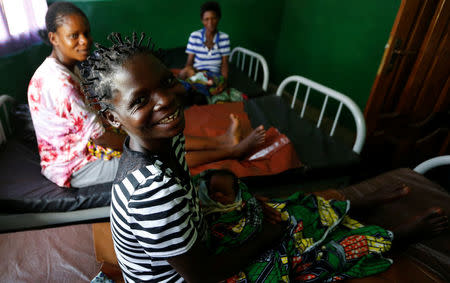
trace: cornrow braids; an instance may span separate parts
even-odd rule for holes
[[[48,38],[48,32],[56,32],[57,28],[64,23],[64,17],[67,15],[77,14],[83,16],[87,21],[87,18],[83,11],[72,3],[70,2],[56,2],[51,4],[48,9],[45,18],[46,29],[40,30],[39,29],[38,33],[41,38],[46,44],[51,45],[51,44]]]
[[[84,61],[80,64],[80,71],[82,78],[82,84],[84,93],[93,106],[96,104],[100,106],[99,114],[103,114],[107,109],[113,109],[112,105],[109,101],[112,97],[113,90],[112,87],[112,74],[126,61],[139,54],[150,54],[161,60],[162,56],[161,49],[155,50],[155,45],[152,41],[151,37],[148,38],[146,45],[142,44],[145,38],[145,33],[141,33],[139,40],[137,34],[133,32],[131,38],[127,37],[123,38],[120,33],[114,32],[108,36],[108,40],[112,42],[112,46],[108,47],[95,43],[96,50]]]

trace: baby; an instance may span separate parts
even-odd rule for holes
[[[220,169],[218,170],[208,170],[201,173],[198,179],[199,197],[201,201],[203,211],[206,215],[217,212],[221,212],[223,213],[232,211],[240,208],[242,204],[241,193],[239,186],[239,180],[233,172],[225,169]]]

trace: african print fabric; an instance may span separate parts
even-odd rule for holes
[[[383,257],[382,253],[390,249],[393,237],[391,232],[376,226],[366,226],[351,218],[347,215],[350,205],[348,201],[327,200],[311,194],[296,193],[284,200],[274,200],[268,204],[282,213],[282,219],[289,222],[288,232],[277,247],[263,253],[246,268],[225,282],[332,282],[352,278],[369,276],[384,271],[392,264],[392,260]],[[263,215],[260,203],[249,193],[246,185],[240,182],[242,205],[240,209],[225,213],[210,214],[206,216],[209,234],[207,244],[210,249],[219,254],[231,248],[243,245],[261,230]],[[201,179],[201,174],[193,178],[197,185]]]
[[[117,151],[108,147],[104,147],[96,144],[93,140],[89,140],[87,144],[87,148],[89,153],[99,159],[106,160],[110,160],[113,158],[120,158],[122,153],[121,151]]]
[[[194,90],[199,93],[203,94],[206,98],[209,104],[214,104],[228,102],[234,102],[243,101],[246,96],[241,92],[234,88],[226,88],[222,91],[218,93],[218,89],[223,87],[225,84],[225,80],[223,76],[219,73],[215,73],[210,71],[199,71],[193,76],[189,78],[185,81],[181,81],[181,82],[187,91]]]

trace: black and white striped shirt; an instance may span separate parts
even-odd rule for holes
[[[175,176],[174,171],[165,164],[155,155],[151,156],[130,150],[127,139],[124,146],[124,150],[121,158],[118,173],[112,189],[111,214],[111,227],[115,250],[124,278],[126,282],[184,282],[182,278],[165,259],[186,253],[193,245],[198,237],[203,237],[205,228],[200,210],[198,197],[192,183],[185,159],[184,136],[180,134],[172,139],[172,147],[174,151],[174,156],[184,169],[183,176]]]

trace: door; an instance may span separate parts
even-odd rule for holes
[[[450,60],[449,17],[450,13],[449,0],[402,0],[397,16],[395,21],[365,109],[365,117],[367,125],[367,138],[365,147],[362,155],[372,166],[385,169],[389,169],[404,166],[412,168],[419,163],[429,158],[449,153],[450,100],[449,89]]]

